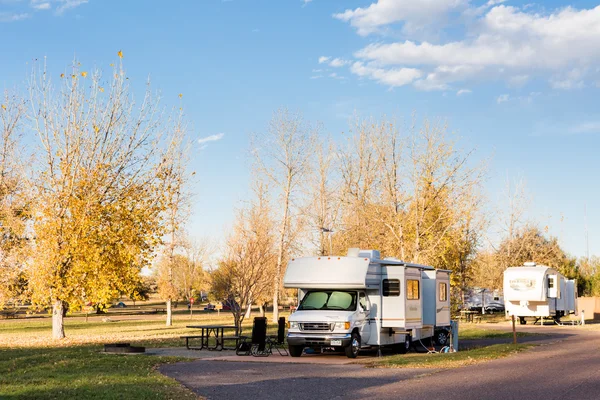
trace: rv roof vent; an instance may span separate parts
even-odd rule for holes
[[[360,249],[358,248],[349,248],[348,251],[347,256],[350,257],[359,257]]]
[[[358,256],[368,258],[372,260],[376,260],[380,259],[380,252],[377,250],[360,250]]]
[[[534,262],[526,262],[525,261],[524,266],[536,266],[536,263]]]

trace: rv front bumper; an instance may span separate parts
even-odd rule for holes
[[[287,336],[287,341],[289,345],[296,346],[340,346],[345,347],[351,344],[351,334],[327,334],[323,335],[317,334],[311,334],[289,333]],[[342,344],[331,344],[332,340]]]

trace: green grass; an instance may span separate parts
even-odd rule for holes
[[[77,346],[66,348],[44,348],[6,349],[0,350],[0,398],[5,399],[119,399],[196,399],[194,395],[175,381],[158,373],[154,367],[159,364],[181,361],[177,358],[140,355],[112,355],[100,353],[101,346]]]
[[[514,333],[492,329],[488,329],[470,326],[461,325],[459,328],[459,340],[484,339],[507,338],[512,338]],[[517,337],[536,336],[544,336],[543,334],[537,333],[525,332],[517,331]]]
[[[490,360],[506,357],[532,347],[532,345],[522,344],[515,345],[509,344],[498,344],[490,346],[452,353],[439,353],[425,354],[413,353],[402,355],[394,355],[375,360],[369,363],[370,366],[375,367],[400,368],[455,368],[474,364]]]
[[[186,328],[186,325],[217,324],[233,325],[233,320],[229,311],[219,314],[213,313],[196,313],[191,320],[187,314],[174,316],[173,326],[165,327],[165,315],[147,315],[120,317],[114,314],[91,318],[86,323],[84,318],[65,318],[66,339],[57,341],[51,339],[51,320],[47,318],[36,318],[0,320],[0,399],[184,399],[197,398],[175,381],[160,374],[154,369],[161,364],[187,360],[182,358],[141,355],[114,355],[101,353],[102,343],[125,342],[148,347],[184,347],[184,341],[178,336],[197,331]],[[244,332],[250,332],[252,318],[244,322]],[[276,325],[270,324],[269,331],[275,333]],[[114,322],[102,322],[102,317],[108,317]]]

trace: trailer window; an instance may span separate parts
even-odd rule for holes
[[[439,301],[443,302],[447,301],[447,284],[445,283],[439,283]]]
[[[420,297],[419,285],[419,281],[417,280],[407,280],[407,297],[405,297],[409,300],[418,300]]]
[[[400,280],[396,279],[384,279],[382,283],[382,288],[383,296],[387,297],[392,296],[399,296],[400,294]]]
[[[550,289],[554,287],[554,279],[552,277],[548,277],[548,288]]]

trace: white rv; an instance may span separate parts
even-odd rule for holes
[[[362,348],[389,346],[400,353],[407,353],[413,340],[433,337],[443,344],[447,341],[450,323],[450,302],[449,271],[422,265],[408,263],[395,259],[380,259],[379,251],[351,249],[347,257],[310,257],[294,259],[289,262],[284,279],[284,287],[298,289],[298,308],[289,318],[288,343],[291,356],[298,358],[306,347],[315,349],[330,348],[345,352],[348,357],[354,358]]]
[[[525,317],[535,317],[539,319],[546,317],[552,317],[558,322],[562,316],[576,312],[577,292],[576,281],[567,279],[555,270],[549,267],[536,264],[528,261],[524,266],[507,268],[504,272],[504,298],[507,315],[518,317],[521,324],[526,324]]]

